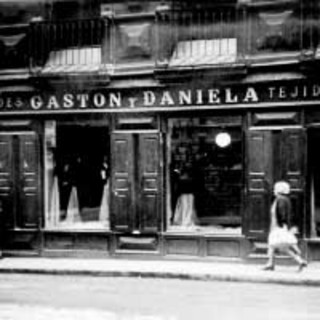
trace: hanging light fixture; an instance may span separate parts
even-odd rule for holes
[[[231,143],[231,137],[229,133],[225,132],[220,132],[216,135],[215,140],[215,142],[219,147],[224,148],[230,145]]]

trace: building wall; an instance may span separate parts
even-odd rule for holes
[[[0,163],[0,197],[3,216],[3,243],[6,251],[22,252],[30,251],[44,255],[109,255],[133,253],[142,255],[246,258],[265,253],[273,183],[281,178],[289,181],[292,189],[293,215],[303,246],[310,259],[318,260],[318,212],[319,176],[316,152],[319,116],[316,110],[319,103],[320,87],[317,76],[318,56],[317,7],[314,2],[308,2],[313,8],[288,3],[284,5],[268,4],[258,5],[253,1],[237,6],[231,4],[207,8],[204,4],[196,13],[182,0],[179,6],[144,1],[128,5],[116,2],[93,6],[88,15],[78,6],[79,14],[59,16],[59,2],[50,7],[40,20],[38,16],[27,24],[0,27],[0,39],[7,48],[6,55],[15,58],[7,65],[0,65],[0,145],[2,152]]]

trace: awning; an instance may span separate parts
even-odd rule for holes
[[[224,64],[228,64],[236,62],[237,54],[237,39],[233,38],[228,38],[224,39],[206,39],[187,41],[179,41],[174,51],[169,63],[169,67],[186,66],[214,65]]]
[[[94,47],[87,47],[75,48],[53,51],[50,53],[49,58],[44,67],[41,73],[74,73],[89,72],[98,71],[101,67],[101,46],[96,46]]]

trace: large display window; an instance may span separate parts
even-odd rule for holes
[[[169,129],[168,140],[168,186],[169,194],[167,206],[168,217],[167,222],[169,231],[198,231],[232,233],[241,234],[242,193],[244,189],[244,172],[243,137],[240,117],[235,124],[231,118],[228,124],[222,118],[184,118],[170,119],[168,125]]]
[[[91,124],[84,125],[74,124],[66,124],[53,121],[47,121],[45,127],[45,145],[46,219],[45,224],[46,228],[56,228],[89,229],[109,228],[109,161],[110,157],[109,150],[109,135],[107,126]]]

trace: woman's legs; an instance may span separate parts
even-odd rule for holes
[[[298,247],[297,245],[293,245],[295,246],[288,247],[283,250],[296,261],[299,265],[299,271],[300,271],[305,267],[307,266],[307,262],[301,257],[301,251]]]
[[[268,246],[268,260],[266,264],[263,268],[263,270],[274,270],[275,263],[274,262],[275,248],[271,247],[273,246]]]
[[[293,245],[291,247],[295,253],[301,256],[301,254],[302,254],[300,249],[297,244]]]

